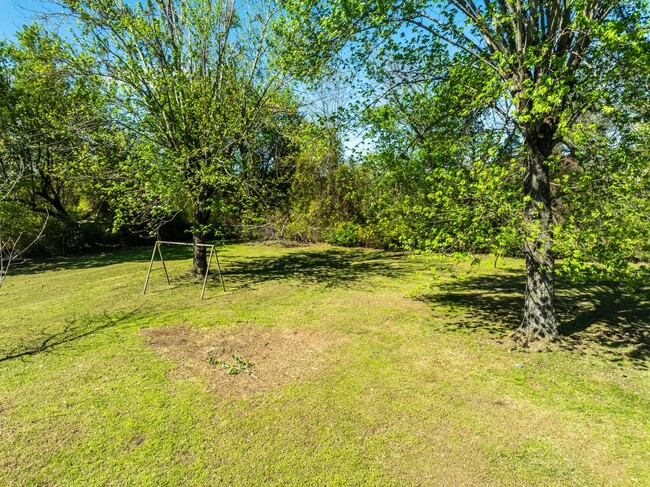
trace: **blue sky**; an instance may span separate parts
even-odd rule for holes
[[[13,39],[16,32],[22,25],[31,23],[35,17],[34,11],[44,11],[44,2],[40,0],[0,0],[0,39]]]

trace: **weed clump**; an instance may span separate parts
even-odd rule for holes
[[[208,357],[208,363],[215,366],[218,366],[226,370],[228,375],[236,375],[244,372],[252,376],[252,377],[256,377],[253,372],[254,363],[233,353],[232,357],[235,362],[234,364],[229,364],[225,362],[221,361],[215,357]]]

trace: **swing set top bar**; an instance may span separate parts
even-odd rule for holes
[[[162,241],[158,241],[160,240],[156,241],[156,244],[166,244],[177,245],[188,246],[207,247],[215,247],[216,244],[200,244],[190,243],[180,242]]]

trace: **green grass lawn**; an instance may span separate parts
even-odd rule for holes
[[[227,290],[224,294],[215,276],[209,283],[205,300],[199,301],[200,284],[186,276],[191,263],[185,249],[168,250],[171,289],[160,270],[153,273],[148,294],[141,295],[151,250],[145,249],[42,262],[17,267],[0,291],[0,485],[252,485],[586,485],[650,485],[650,331],[648,290],[635,299],[607,284],[578,287],[561,283],[559,306],[566,346],[552,354],[510,351],[503,340],[521,317],[523,282],[522,262],[484,263],[467,275],[468,265],[460,264],[455,280],[443,272],[435,280],[428,261],[399,254],[318,246],[289,248],[242,244],[226,246],[219,251]],[[246,353],[256,375],[228,375],[226,370],[207,362],[208,354]]]

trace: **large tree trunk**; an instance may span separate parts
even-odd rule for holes
[[[552,213],[548,159],[551,154],[556,127],[551,123],[543,123],[524,130],[527,153],[527,164],[524,182],[524,194],[527,198],[525,212],[526,241],[524,245],[527,278],[523,321],[515,333],[513,338],[522,345],[527,346],[532,343],[554,341],[558,338],[554,283],[555,271],[553,250]]]
[[[201,277],[205,275],[207,268],[206,248],[196,244],[206,244],[207,226],[209,222],[210,214],[210,210],[207,206],[209,194],[207,189],[200,189],[196,197],[195,206],[193,241],[194,245],[193,250],[193,260],[192,275]]]

